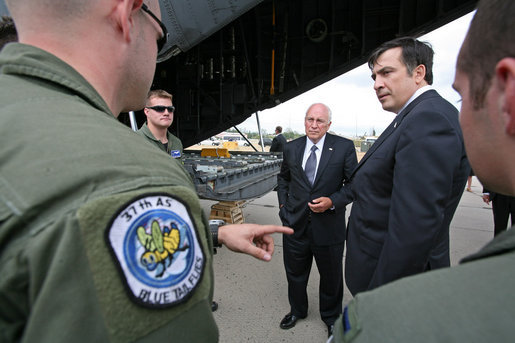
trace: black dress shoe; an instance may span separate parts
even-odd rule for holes
[[[334,324],[330,325],[327,325],[328,331],[328,338],[332,336],[333,335],[334,325]]]
[[[211,305],[212,312],[215,312],[218,308],[218,303],[214,301],[212,301],[212,307]]]
[[[288,313],[282,320],[280,323],[280,328],[283,329],[289,329],[295,326],[295,325],[297,321],[300,317],[298,317],[292,314],[293,313]]]

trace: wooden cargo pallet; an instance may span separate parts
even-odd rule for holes
[[[244,218],[242,208],[246,201],[222,201],[211,206],[211,213],[209,219],[217,219],[224,220],[227,224],[232,223],[230,224],[239,223],[244,223]]]

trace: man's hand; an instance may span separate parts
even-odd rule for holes
[[[332,200],[328,197],[319,197],[319,198],[312,200],[308,205],[313,212],[318,213],[322,213],[334,206],[333,205]]]
[[[293,234],[293,230],[287,227],[275,225],[241,224],[231,224],[231,225],[220,226],[218,233],[218,241],[234,252],[240,252],[245,253],[265,261],[270,261],[274,250],[274,242],[270,234],[275,233]]]
[[[484,193],[482,197],[483,201],[488,204],[490,203],[490,194],[488,193]]]

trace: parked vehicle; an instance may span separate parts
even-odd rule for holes
[[[240,134],[232,133],[227,133],[223,135],[223,141],[234,141],[238,143],[238,146],[249,146],[248,142],[246,141],[244,137],[243,138]]]
[[[264,137],[263,140],[264,142],[264,146],[271,146],[272,144],[272,139],[270,138]],[[259,140],[258,144],[261,146],[261,140]]]
[[[197,144],[200,145],[209,145],[216,146],[220,145],[220,141],[219,140],[212,137],[209,137],[211,138],[202,141]]]

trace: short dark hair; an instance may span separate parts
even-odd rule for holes
[[[434,52],[431,46],[428,42],[422,42],[412,37],[401,37],[384,43],[374,50],[369,58],[368,63],[369,68],[373,70],[374,65],[381,54],[388,50],[399,47],[402,48],[402,61],[406,67],[409,74],[411,75],[417,66],[424,65],[426,70],[425,80],[430,86],[433,82],[433,74],[432,69]]]
[[[274,129],[280,133],[282,133],[282,127],[280,126],[278,126]]]
[[[481,108],[495,72],[495,66],[502,59],[506,57],[515,57],[515,42],[512,35],[515,31],[515,1],[498,0],[480,1],[476,13],[470,25],[467,35],[463,44],[458,58],[457,69],[467,75],[469,79],[469,94],[472,100],[472,104],[477,109]]]
[[[18,40],[17,33],[14,22],[12,18],[8,16],[2,16],[0,20],[0,50],[2,49],[4,45],[11,42],[15,42]]]

